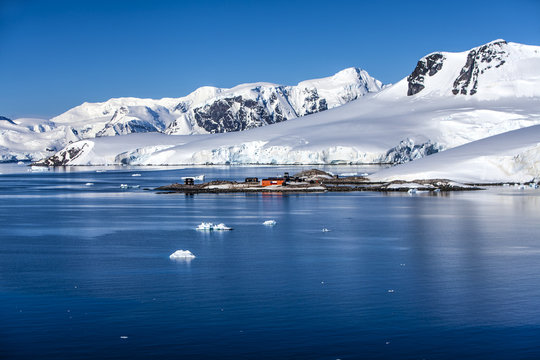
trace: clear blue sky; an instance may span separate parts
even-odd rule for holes
[[[113,97],[129,96],[154,98],[183,96],[203,85],[230,87],[240,83],[262,81],[286,84],[294,84],[305,79],[328,76],[344,68],[354,66],[361,67],[385,83],[395,82],[412,72],[419,57],[434,51],[463,51],[498,38],[540,46],[540,0],[444,1],[359,1],[280,1],[114,1],[88,0],[56,1],[0,0],[0,114],[14,118],[25,116],[51,117],[85,101],[103,101]]]

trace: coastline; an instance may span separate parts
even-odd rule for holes
[[[312,169],[301,172],[290,177],[286,173],[283,178],[278,178],[283,184],[263,185],[265,180],[250,181],[246,178],[244,182],[218,180],[197,184],[187,181],[183,184],[178,183],[157,187],[154,191],[169,193],[187,193],[191,194],[200,193],[266,193],[270,192],[285,193],[343,192],[373,191],[378,192],[407,192],[411,193],[426,192],[468,191],[483,190],[479,184],[464,184],[445,179],[420,180],[408,181],[395,180],[388,182],[371,182],[367,176],[347,176],[341,177],[316,169]]]

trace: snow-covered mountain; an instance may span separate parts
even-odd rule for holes
[[[41,120],[28,123],[28,119],[18,119],[14,121],[35,125],[10,128],[9,132],[2,131],[2,139],[0,143],[0,161],[27,160],[39,160],[47,154],[47,149],[58,150],[74,141],[90,138],[122,135],[134,133],[161,132],[169,134],[200,134],[239,131],[266,125],[276,123],[339,106],[367,94],[380,91],[382,83],[369,75],[366,71],[356,68],[347,68],[330,77],[304,81],[295,86],[286,86],[267,83],[243,84],[230,89],[211,87],[202,87],[182,98],[145,99],[133,98],[116,98],[100,103],[85,103],[49,120]],[[0,124],[10,122],[16,125],[12,120],[5,118]],[[35,146],[27,146],[30,137]]]
[[[440,52],[431,54],[421,59],[411,74],[396,84],[336,108],[289,121],[240,132],[208,135],[177,136],[161,134],[146,134],[90,139],[70,146],[45,163],[52,164],[204,164],[208,163],[219,164],[304,164],[405,162],[484,138],[509,131],[540,124],[540,47],[523,45],[498,40],[465,52],[457,53]]]
[[[88,138],[148,132],[162,132],[175,135],[183,135],[240,131],[283,121],[332,108],[356,99],[366,94],[380,91],[382,86],[381,82],[371,77],[366,71],[355,68],[348,68],[330,77],[319,79],[304,81],[295,86],[286,86],[268,83],[243,84],[230,89],[203,87],[182,98],[166,98],[158,100],[148,99],[126,98],[111,99],[102,103],[84,103],[52,119],[52,123],[72,126],[81,138]]]
[[[49,121],[43,119],[23,118],[12,120],[6,117],[0,116],[0,162],[4,162],[22,160],[38,160],[53,155],[56,151],[61,150],[64,146],[79,139],[72,131],[70,127],[62,126],[57,126]]]
[[[436,52],[428,55],[419,60],[413,72],[385,92],[385,96],[399,98],[404,95],[416,97],[434,96],[439,97],[451,96],[460,97],[469,97],[479,100],[496,100],[500,98],[529,97],[540,97],[540,70],[539,66],[540,56],[540,47],[507,42],[503,40],[496,40],[465,52],[456,53],[444,52]]]

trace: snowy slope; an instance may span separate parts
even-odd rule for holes
[[[23,118],[12,120],[5,117],[0,117],[0,162],[27,160],[39,160],[52,155],[70,142],[80,140],[73,133],[69,127],[62,126],[57,127],[49,121],[43,119]]]
[[[355,68],[349,68],[327,78],[304,81],[295,86],[287,86],[265,83],[243,84],[230,89],[203,87],[182,98],[166,98],[158,100],[149,99],[127,98],[111,99],[102,103],[84,103],[52,119],[52,123],[72,126],[81,138],[88,138],[148,132],[164,132],[168,134],[196,134],[238,131],[280,122],[300,116],[325,110],[344,104],[368,93],[377,92],[381,89],[382,84],[370,76],[366,71]]]
[[[244,164],[248,163],[281,164],[375,163],[382,162],[400,162],[421,157],[440,150],[457,146],[489,136],[540,123],[539,100],[521,99],[484,103],[461,98],[449,98],[435,103],[427,99],[414,99],[408,96],[400,104],[372,96],[364,100],[352,102],[335,109],[273,125],[241,132],[206,135],[174,136],[145,134],[89,139],[101,153],[99,157],[86,157],[66,163],[72,165],[119,163],[140,164]],[[155,146],[167,144],[168,149],[159,149]]]
[[[540,124],[530,127],[511,131],[476,141],[414,161],[383,170],[371,175],[369,180],[378,181],[430,179],[450,179],[462,182],[485,183],[518,182],[540,181]]]

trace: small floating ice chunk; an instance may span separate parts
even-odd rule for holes
[[[195,256],[191,251],[187,250],[178,250],[169,256],[171,260],[172,259],[191,259],[195,258]]]
[[[394,290],[393,289],[389,289],[388,292],[389,293],[394,293]]]
[[[92,182],[89,182],[85,183],[85,186],[92,186],[95,184]]]
[[[227,227],[224,223],[216,224],[203,222],[199,225],[198,225],[196,229],[199,230],[203,230],[210,231],[214,230],[221,231],[230,230],[234,230],[230,227]]]
[[[129,188],[128,187],[128,184],[120,184],[120,188],[125,189]]]
[[[272,226],[276,225],[276,221],[274,220],[267,220],[263,222],[263,225],[268,226]]]
[[[407,193],[412,195],[413,194],[418,194],[429,193],[429,191],[427,190],[419,190],[416,188],[412,188],[408,190]]]
[[[120,336],[121,339],[128,339],[128,336]]]
[[[30,169],[31,172],[42,172],[49,171],[49,169],[48,167],[38,166],[31,166]]]
[[[96,173],[101,173],[106,172],[106,170],[96,170]]]
[[[330,232],[330,230],[326,228],[324,228],[320,231],[325,232]]]
[[[139,177],[142,175],[138,173],[134,173],[136,174],[133,174],[130,176],[135,177]]]
[[[134,186],[130,186],[133,188],[140,188],[140,185],[132,185]]]

